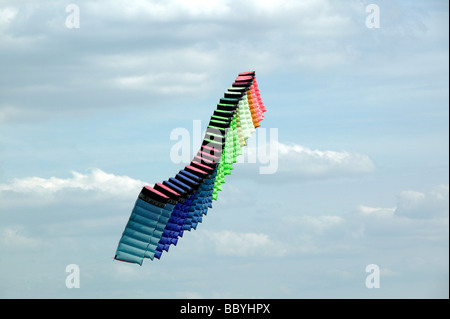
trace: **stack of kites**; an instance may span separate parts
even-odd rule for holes
[[[232,166],[236,161],[251,134],[260,126],[259,122],[263,120],[266,109],[261,99],[254,71],[239,73],[235,81],[220,100],[210,120],[200,149],[191,162],[175,175],[160,183],[156,183],[153,187],[147,186],[143,187],[136,202],[117,248],[115,259],[126,262],[142,264],[144,258],[155,259],[160,259],[163,252],[169,250],[170,245],[176,245],[179,238],[183,236],[183,232],[195,229],[207,213],[208,208],[212,208],[212,200],[217,200],[218,192],[222,190],[222,185],[225,181],[225,176],[231,174]]]

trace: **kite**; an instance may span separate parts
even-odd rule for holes
[[[231,175],[232,165],[237,162],[237,156],[242,155],[242,148],[247,145],[248,138],[256,131],[264,117],[266,110],[261,98],[254,71],[239,73],[235,80],[220,99],[207,127],[200,149],[189,164],[179,171],[175,176],[156,184],[143,187],[140,192],[118,245],[114,259],[121,261],[142,265],[144,258],[152,260],[159,259],[164,251],[168,252],[171,245],[176,245],[185,231],[195,230],[212,206],[212,201],[216,200],[225,180],[225,175]]]

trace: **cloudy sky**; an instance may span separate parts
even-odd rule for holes
[[[0,298],[437,298],[449,298],[449,184],[448,1],[293,1],[176,0],[160,1],[43,1],[1,0],[0,11]],[[248,149],[224,184],[221,194],[196,231],[188,233],[158,261],[146,260],[142,267],[113,260],[115,249],[141,187],[174,176],[185,164],[174,161],[170,155],[176,141],[170,138],[176,128],[189,132],[188,149],[195,149],[197,122],[204,129],[215,105],[240,71],[255,70],[267,114],[258,133],[253,135]],[[77,264],[80,270],[80,288],[66,288],[66,265]],[[366,288],[366,266],[375,263],[380,270],[380,288]],[[370,3],[379,7],[380,28],[367,28],[372,12],[365,12]],[[78,5],[80,28],[70,28],[73,11],[65,12],[69,3]]]

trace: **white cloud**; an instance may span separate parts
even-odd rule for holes
[[[4,27],[8,25],[16,16],[18,12],[18,9],[13,7],[7,7],[5,8],[0,8],[0,26]]]
[[[355,212],[350,214],[346,218],[356,237],[362,240],[378,240],[380,245],[395,246],[400,247],[404,245],[432,243],[442,244],[444,239],[448,236],[448,225],[449,221],[448,216],[448,185],[438,185],[426,193],[409,190],[400,192],[397,202],[397,206],[385,208],[381,207],[371,207],[363,205],[358,206]]]
[[[288,181],[302,179],[318,179],[340,177],[346,177],[370,173],[375,170],[375,166],[368,155],[344,151],[323,150],[313,149],[293,143],[284,143],[273,140],[269,143],[265,142],[265,135],[261,141],[257,134],[256,138],[252,138],[248,140],[248,146],[243,149],[243,155],[237,160],[242,163],[251,162],[259,163],[261,168],[274,166],[270,173],[284,181]],[[258,137],[258,142],[255,141]]]
[[[367,217],[384,218],[388,218],[393,217],[395,210],[395,208],[388,208],[372,207],[361,205],[357,207],[357,213],[363,216]]]
[[[363,205],[358,206],[356,214],[361,217],[380,220],[383,219],[391,223],[395,221],[421,219],[448,219],[449,215],[449,184],[442,184],[434,187],[426,193],[424,193],[412,190],[401,191],[397,197],[397,206],[391,208],[371,207]]]
[[[301,216],[292,214],[281,216],[280,220],[283,228],[280,240],[285,243],[285,247],[290,254],[319,254],[324,255],[331,252],[350,253],[360,252],[364,249],[386,249],[393,250],[412,245],[443,245],[448,239],[448,185],[440,185],[425,194],[413,191],[401,192],[399,200],[400,207],[373,207],[365,205],[360,205],[354,210],[342,215],[307,215]]]
[[[367,73],[367,67],[358,67],[358,63],[368,64],[363,58],[372,55],[366,48],[372,48],[375,32],[368,33],[364,25],[365,13],[363,3],[342,4],[331,1],[298,1],[292,0],[270,1],[188,1],[148,1],[140,0],[123,2],[97,1],[79,1],[81,25],[79,30],[69,30],[63,26],[67,13],[58,1],[47,0],[32,4],[25,1],[5,1],[4,18],[10,26],[0,31],[6,44],[3,59],[11,61],[4,71],[5,76],[3,98],[7,104],[24,111],[7,109],[0,111],[0,121],[27,119],[17,114],[42,113],[41,119],[70,111],[77,113],[94,106],[97,110],[135,106],[148,106],[148,101],[176,99],[177,95],[195,95],[219,86],[214,81],[223,79],[222,75],[232,70],[255,69],[265,75],[273,74],[275,80],[280,74],[311,70],[329,70],[329,68],[353,66]],[[404,61],[405,54],[401,54],[401,59],[392,59],[393,63],[372,63],[376,70],[395,70],[394,74],[400,74],[395,67]],[[401,70],[417,70],[409,66],[415,64],[429,70],[429,63],[415,63],[418,57],[408,50],[408,56],[413,56],[412,60],[402,64]],[[167,77],[172,73],[174,82],[167,85],[158,79]],[[36,52],[36,59],[27,59],[23,52]],[[21,67],[30,70],[27,77],[19,77]],[[386,37],[377,37],[377,45],[386,44]],[[25,88],[30,94],[21,94]],[[118,87],[123,90],[111,91]],[[378,34],[388,27],[383,27]]]
[[[324,234],[331,229],[345,223],[345,219],[339,216],[325,215],[320,216],[289,216],[283,219],[287,223],[293,223],[298,226],[300,226],[302,230],[306,230],[309,232],[317,234],[315,235],[320,235]]]
[[[346,253],[355,249],[353,241],[355,237],[350,234],[355,231],[352,224],[344,217],[336,215],[306,215],[302,216],[294,215],[282,216],[281,220],[283,227],[283,240],[290,254],[324,255],[328,253]]]
[[[207,83],[207,78],[206,74],[198,73],[161,73],[152,73],[118,77],[111,80],[116,87],[125,89],[150,90],[155,93],[170,94],[200,93],[205,87],[204,83]]]
[[[51,177],[49,178],[36,177],[14,178],[11,183],[0,184],[0,192],[11,192],[25,194],[52,195],[65,190],[72,190],[93,191],[114,196],[127,196],[132,193],[136,195],[140,189],[148,183],[125,176],[119,176],[105,172],[97,168],[90,170],[86,175],[72,170],[72,177],[66,178]]]
[[[14,119],[21,119],[22,117],[27,115],[27,114],[23,109],[11,106],[12,105],[3,105],[1,106],[0,107],[0,122],[5,122],[10,121]]]
[[[449,214],[449,184],[445,185],[439,185],[435,187],[427,193],[424,193],[410,190],[401,192],[397,201],[397,207],[395,211],[395,215],[413,218],[448,218]]]
[[[2,247],[2,251],[9,250],[21,250],[19,251],[28,250],[34,250],[38,248],[42,245],[42,241],[37,238],[33,238],[23,234],[23,229],[15,229],[7,227],[1,230],[0,235],[0,247]]]
[[[291,143],[287,144],[279,143],[280,171],[287,171],[307,176],[324,176],[331,175],[368,173],[374,171],[374,165],[370,158],[366,155],[344,151],[320,150],[315,150],[299,145]],[[282,162],[286,163],[283,166]]]
[[[286,250],[283,244],[275,241],[266,234],[262,233],[242,232],[237,232],[226,230],[222,231],[214,232],[205,232],[205,234],[209,240],[213,243],[214,249],[219,255],[236,256],[248,257],[249,256],[267,256],[271,257],[276,256],[282,256],[286,254]]]
[[[321,24],[336,26],[336,22],[343,16],[337,12],[330,2],[325,0],[317,1],[305,1],[289,0],[269,1],[253,0],[244,2],[225,0],[193,0],[188,2],[181,0],[170,0],[162,2],[158,2],[142,0],[135,0],[124,3],[118,3],[112,7],[108,1],[97,1],[86,4],[88,10],[98,15],[102,14],[108,8],[108,14],[118,20],[129,20],[144,19],[161,22],[171,22],[183,20],[203,20],[216,19],[216,21],[235,21],[240,19],[240,17],[245,17],[250,20],[255,19],[255,17],[274,18],[288,15],[287,18],[292,22],[295,16],[301,16],[305,18],[302,22],[304,26],[308,26],[312,28],[323,25]],[[239,7],[241,10],[241,15],[236,14]],[[316,16],[320,19],[311,19],[312,15]],[[328,15],[332,19],[325,19]]]
[[[107,1],[103,1],[89,2],[83,5],[83,8],[96,15],[104,14],[106,9],[108,12],[108,19],[112,19],[124,21],[149,20],[159,22],[174,22],[181,19],[190,19],[194,18],[198,19],[215,17],[219,18],[229,13],[230,7],[227,0],[221,1],[196,0],[187,2],[178,0],[171,0],[160,2],[141,0],[134,0],[125,2],[119,2],[114,5]]]

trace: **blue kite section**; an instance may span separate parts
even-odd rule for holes
[[[202,221],[202,217],[206,215],[209,208],[212,208],[212,196],[217,170],[216,166],[211,174],[206,174],[207,178],[203,179],[186,170],[182,170],[174,178],[170,178],[162,184],[158,183],[152,188],[148,186],[144,187],[136,202],[117,249],[115,259],[142,265],[144,258],[159,259],[164,251],[168,252],[171,245],[176,245],[179,238],[183,236],[184,231],[190,231],[197,228]],[[151,190],[159,192],[149,192]]]

